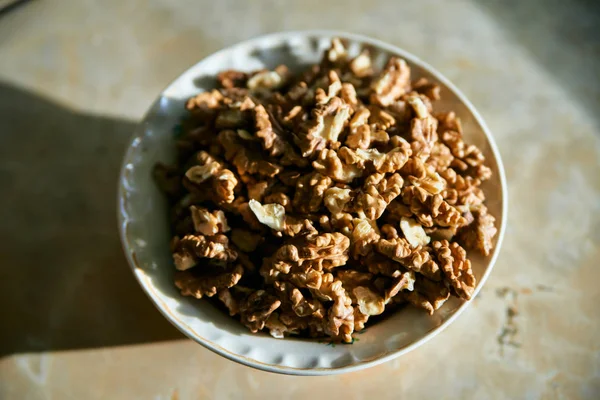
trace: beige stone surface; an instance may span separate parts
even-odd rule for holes
[[[328,398],[600,399],[600,120],[600,42],[597,31],[600,13],[592,1],[355,1],[185,1],[151,0],[121,1],[35,0],[0,15],[0,300],[0,399],[133,399]],[[120,159],[132,128],[163,87],[175,76],[202,57],[222,47],[265,32],[308,28],[340,29],[366,34],[391,42],[423,58],[456,83],[480,110],[495,136],[504,159],[509,185],[509,219],[504,246],[490,279],[470,308],[442,334],[404,357],[364,371],[333,377],[289,377],[256,371],[224,359],[183,338],[151,305],[133,279],[120,249],[115,220],[116,181]]]

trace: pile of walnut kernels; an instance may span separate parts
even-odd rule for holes
[[[352,333],[363,329],[371,316],[380,315],[408,302],[433,314],[451,295],[469,299],[477,286],[465,248],[489,255],[496,230],[493,217],[487,212],[480,184],[492,175],[479,148],[463,142],[460,122],[453,112],[435,113],[432,104],[439,99],[439,87],[423,78],[411,82],[411,72],[404,60],[392,57],[382,71],[374,71],[368,50],[350,60],[341,41],[334,39],[321,62],[299,75],[292,75],[285,66],[255,72],[225,71],[218,75],[220,89],[202,93],[187,101],[188,115],[183,123],[183,134],[177,141],[178,160],[176,166],[156,165],[153,175],[171,203],[172,249],[176,270],[174,282],[184,296],[215,297],[253,333],[266,329],[276,338],[291,334],[352,342]]]

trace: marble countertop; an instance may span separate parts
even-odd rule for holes
[[[117,1],[36,0],[0,14],[0,300],[0,399],[96,399],[363,398],[600,399],[600,166],[600,38],[600,8],[589,1],[519,1],[483,0],[398,2],[394,1],[179,1],[155,0]],[[333,377],[290,377],[255,371],[222,358],[183,337],[152,306],[134,280],[120,248],[115,217],[116,182],[120,160],[132,130],[161,89],[179,73],[204,56],[227,45],[266,32],[311,28],[341,29],[373,36],[407,49],[440,70],[472,100],[494,133],[504,160],[509,186],[509,220],[504,245],[492,275],[471,307],[443,333],[408,355],[368,370]]]

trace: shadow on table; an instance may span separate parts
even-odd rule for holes
[[[25,91],[0,83],[0,297],[2,304],[0,311],[0,357],[16,353],[102,347],[178,339],[184,337],[163,318],[146,297],[133,276],[123,254],[117,232],[116,213],[116,190],[121,158],[134,127],[134,122],[81,114]]]
[[[496,20],[510,38],[523,47],[546,71],[550,73],[573,98],[577,99],[589,116],[595,119],[596,124],[600,127],[600,81],[597,76],[600,69],[600,36],[597,31],[600,26],[600,3],[596,0],[574,0],[570,1],[554,0],[533,0],[529,1],[513,0],[475,0],[490,16]],[[554,108],[550,113],[559,111]]]

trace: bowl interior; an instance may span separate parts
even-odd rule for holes
[[[413,56],[391,46],[359,36],[329,32],[291,32],[257,38],[225,49],[208,57],[192,67],[171,83],[154,104],[138,128],[125,157],[119,187],[119,222],[125,251],[136,276],[149,296],[164,315],[188,336],[207,347],[233,360],[270,371],[297,374],[317,374],[346,371],[386,360],[414,348],[448,324],[464,306],[464,301],[453,298],[432,316],[408,306],[356,335],[352,345],[335,345],[326,341],[289,338],[275,339],[266,334],[250,334],[245,327],[206,301],[181,296],[173,283],[173,266],[168,246],[170,237],[166,202],[152,180],[151,171],[156,161],[171,162],[174,157],[174,140],[181,117],[185,114],[184,103],[190,96],[214,87],[216,74],[223,69],[237,69],[248,71],[285,64],[295,70],[317,62],[333,36],[347,39],[351,55],[357,54],[362,46],[368,46],[380,68],[390,55],[398,55],[406,59],[414,77],[426,77],[440,84],[442,100],[435,104],[438,110],[454,110],[461,119],[467,140],[481,148],[494,174],[484,187],[490,212],[497,218],[499,232],[494,253],[486,259],[471,252],[470,256],[479,289],[485,280],[496,256],[504,230],[504,176],[496,149],[480,119],[457,91],[441,76]]]

